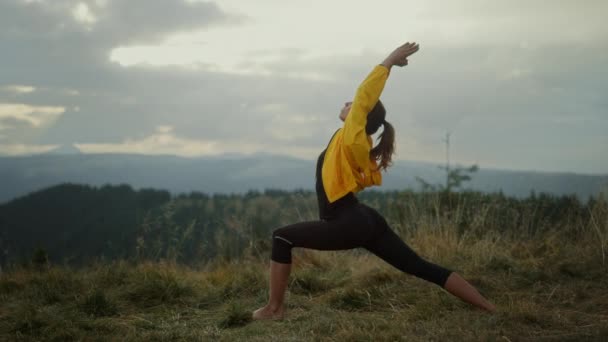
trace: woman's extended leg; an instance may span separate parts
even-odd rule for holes
[[[469,303],[491,312],[495,312],[495,307],[490,303],[470,284],[455,272],[438,265],[429,262],[423,259],[414,252],[388,225],[384,219],[379,214],[375,213],[376,221],[386,228],[380,235],[365,246],[365,248],[396,268],[404,272],[434,283],[442,287],[452,294]]]
[[[391,265],[404,272],[436,284],[443,287],[451,272],[451,271],[443,267],[427,261],[423,259],[416,253],[391,229],[388,227],[377,238],[369,243],[365,248]]]

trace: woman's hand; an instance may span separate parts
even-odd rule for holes
[[[419,45],[416,43],[410,43],[408,42],[394,50],[381,64],[385,66],[390,69],[394,65],[398,65],[396,66],[402,67],[408,64],[407,58],[419,50]]]

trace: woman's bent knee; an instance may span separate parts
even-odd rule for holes
[[[288,238],[284,232],[283,228],[279,228],[279,229],[274,230],[272,235],[273,241],[273,242],[278,239],[290,245],[291,246],[293,246],[293,242]]]
[[[288,239],[282,236],[282,232],[280,228],[273,231],[272,238],[272,246],[271,259],[276,262],[285,263],[291,263],[292,260],[291,255],[291,250],[293,247],[293,243]]]

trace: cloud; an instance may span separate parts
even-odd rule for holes
[[[156,0],[136,0],[92,1],[60,0],[37,2],[26,2],[19,0],[0,1],[0,38],[3,43],[3,52],[0,56],[0,63],[12,67],[0,69],[0,79],[9,84],[30,84],[36,87],[60,87],[81,90],[106,90],[125,81],[120,69],[107,58],[112,49],[133,44],[161,42],[171,34],[186,31],[208,29],[215,26],[240,25],[248,19],[243,15],[226,13],[213,2],[196,2]],[[94,19],[83,24],[82,13],[87,13]],[[75,19],[71,11],[78,12],[81,19]]]
[[[101,44],[105,47],[139,41],[159,41],[171,33],[187,30],[200,29],[214,25],[231,25],[238,24],[246,20],[245,16],[224,13],[214,2],[199,2],[152,0],[122,0],[104,1],[82,0],[61,0],[30,2],[18,0],[5,0],[0,6],[0,28],[5,36],[35,37],[51,38],[58,35],[71,36],[82,41],[89,39],[97,45]]]
[[[44,153],[49,151],[59,146],[60,145],[39,145],[17,144],[0,144],[0,155],[7,156],[15,156],[35,154]]]
[[[94,24],[98,21],[97,17],[93,14],[86,3],[80,1],[72,10],[72,15],[75,20],[82,23],[86,25]]]
[[[23,104],[0,103],[0,121],[11,119],[18,121],[22,121],[27,123],[33,127],[39,127],[50,124],[50,123],[55,120],[66,111],[64,107],[41,106],[31,106]]]
[[[296,147],[297,148],[283,145],[251,142],[244,139],[236,141],[229,141],[194,139],[190,139],[176,136],[173,132],[173,127],[164,125],[158,126],[156,132],[147,136],[137,139],[133,139],[129,138],[119,143],[77,143],[73,144],[83,153],[126,153],[149,154],[153,155],[164,154],[176,155],[184,157],[192,157],[215,156],[227,153],[251,154],[263,151],[268,153],[285,154],[307,159],[317,155],[319,152],[316,148]]]
[[[7,85],[9,86],[0,87],[0,91],[9,93],[15,95],[26,94],[34,92],[36,88],[31,86],[17,85]]]
[[[0,102],[0,141],[8,141],[13,144],[8,145],[4,144],[0,146],[0,154],[11,154],[28,153],[45,150],[50,145],[46,144],[37,144],[31,145],[31,141],[42,134],[47,129],[64,113],[66,109],[60,106],[35,106],[19,103],[4,103]]]
[[[7,130],[11,128],[8,126],[6,126],[1,123],[0,124],[0,131],[3,130]]]
[[[268,137],[280,144],[285,143],[296,145],[301,144],[307,140],[312,136],[317,136],[310,133],[317,130],[320,125],[329,121],[324,119],[322,116],[309,113],[299,113],[295,111],[299,110],[286,103],[266,103],[250,109],[251,113],[257,113],[262,120],[268,124],[262,126],[262,132],[267,133]]]
[[[207,141],[179,138],[172,133],[173,127],[169,126],[158,126],[155,133],[140,139],[127,139],[120,143],[107,143],[103,144],[87,143],[81,143],[73,144],[85,153],[127,153],[150,154],[170,154],[188,157],[219,154],[223,151],[217,151],[218,141]]]
[[[151,93],[145,83],[150,78],[145,70],[127,71],[107,59],[110,51],[120,44],[160,41],[170,33],[207,28],[216,25],[239,25],[245,16],[225,13],[214,2],[156,1],[70,1],[66,0],[31,2],[8,0],[0,3],[0,38],[3,42],[3,52],[0,56],[0,64],[8,67],[0,69],[0,79],[7,84],[27,84],[39,91],[24,99],[31,107],[52,105],[75,109],[69,111],[52,127],[37,134],[22,134],[27,127],[18,127],[14,121],[11,126],[18,131],[10,138],[32,143],[29,139],[35,139],[39,142],[63,140],[80,140],[115,141],[131,134],[144,133],[153,123],[140,120],[148,113],[153,117],[167,115],[174,111],[171,103],[159,106],[162,112],[144,103],[136,103],[137,98],[145,101],[152,97],[157,97],[147,102],[151,106],[165,98],[175,98],[179,103],[179,95],[167,91],[161,83],[174,84],[176,90],[183,89],[200,78],[200,74],[192,75],[182,72],[171,76],[173,70],[166,70],[153,76],[155,82],[161,82]],[[83,26],[82,20],[74,20],[72,10],[78,15],[89,14],[96,19],[86,23],[88,27]],[[37,116],[23,113],[19,117],[35,124]],[[0,92],[0,103],[11,101]],[[119,118],[124,119],[124,126],[116,125]],[[101,130],[88,131],[93,124]],[[175,80],[167,82],[166,75]]]

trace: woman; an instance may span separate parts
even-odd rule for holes
[[[386,112],[379,98],[392,67],[397,66],[402,67],[408,64],[408,57],[418,51],[419,45],[415,43],[406,43],[395,50],[380,64],[375,67],[359,87],[353,101],[345,104],[339,116],[344,123],[343,127],[334,133],[327,147],[318,158],[316,174],[316,189],[321,220],[297,223],[276,229],[273,233],[270,273],[270,297],[267,305],[253,312],[252,319],[283,319],[285,314],[284,297],[291,268],[291,249],[295,247],[323,250],[343,250],[361,247],[373,253],[399,270],[436,284],[461,299],[489,312],[495,312],[495,307],[479,294],[477,290],[455,272],[422,259],[400,239],[376,210],[359,202],[354,194],[366,187],[381,184],[382,178],[380,171],[390,166],[394,147],[394,128],[385,120]],[[371,135],[384,125],[379,144],[373,149]]]

